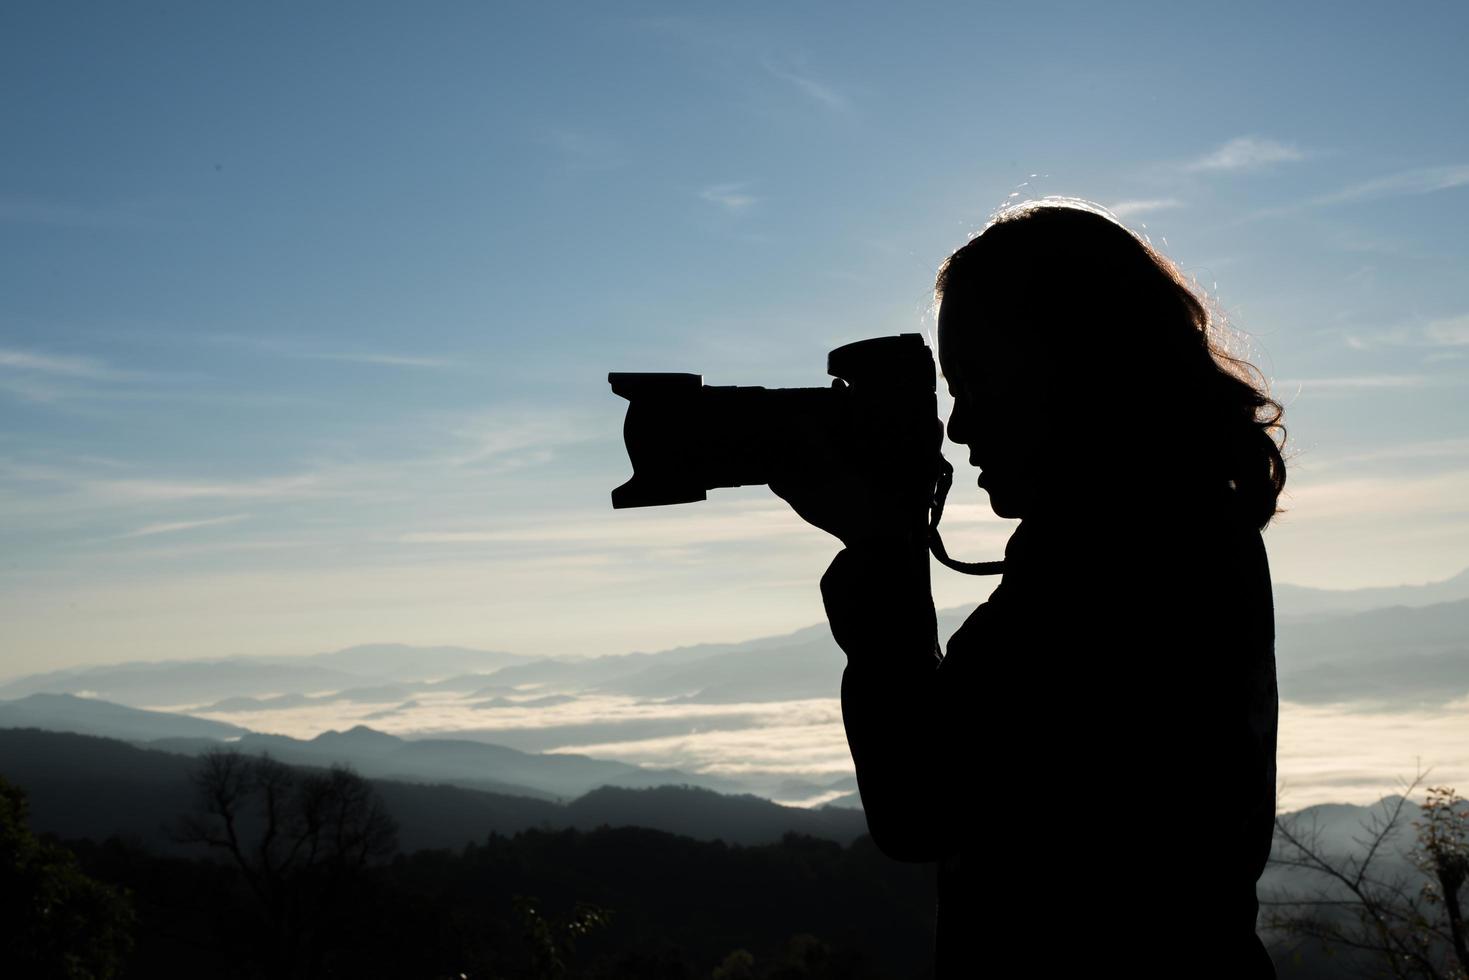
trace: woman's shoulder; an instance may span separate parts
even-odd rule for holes
[[[1137,624],[1140,617],[1161,624],[1180,618],[1194,622],[1207,611],[1247,607],[1270,617],[1272,610],[1270,573],[1261,531],[1228,508],[1160,510],[1131,522],[1022,521],[1007,544],[1004,577],[988,601],[979,605],[948,640],[950,653],[994,642],[1017,630],[1034,640],[1075,633],[1100,633]]]

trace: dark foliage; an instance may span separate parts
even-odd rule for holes
[[[836,978],[923,977],[932,944],[932,876],[928,867],[896,864],[881,856],[865,837],[849,847],[792,834],[777,844],[747,847],[697,841],[652,830],[604,828],[592,831],[528,831],[509,837],[495,835],[457,851],[423,851],[364,869],[352,890],[338,896],[316,927],[322,948],[313,975],[421,978],[724,978]],[[75,842],[88,873],[126,885],[137,897],[137,944],[127,975],[153,977],[265,977],[281,969],[262,954],[260,916],[249,884],[238,866],[210,860],[158,856],[116,838],[103,843]]]
[[[39,840],[28,829],[25,793],[0,778],[0,961],[8,975],[43,980],[103,980],[119,975],[132,943],[133,909],[127,892],[92,879],[81,871],[72,852],[54,842]]]

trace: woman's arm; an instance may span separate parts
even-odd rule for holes
[[[956,840],[955,786],[962,776],[946,763],[952,747],[958,706],[945,688],[928,573],[928,554],[924,545],[896,540],[866,540],[840,551],[820,583],[833,636],[849,658],[841,688],[843,716],[869,830],[879,848],[891,858],[907,861],[934,861],[953,851]]]

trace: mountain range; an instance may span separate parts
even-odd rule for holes
[[[438,783],[550,802],[576,799],[600,787],[641,788],[683,784],[723,793],[754,792],[767,798],[858,806],[849,770],[802,774],[774,766],[766,772],[737,755],[708,772],[689,755],[652,766],[617,760],[620,747],[665,744],[752,733],[784,714],[786,701],[835,701],[844,659],[823,623],[784,635],[652,652],[570,659],[532,658],[496,651],[376,643],[297,659],[235,657],[217,660],[107,665],[16,678],[1,686],[0,728],[38,728],[119,738],[148,747],[192,754],[225,741],[302,765],[350,764],[371,778]],[[1389,710],[1439,707],[1469,694],[1469,598],[1431,601],[1469,591],[1468,572],[1437,584],[1338,593],[1278,586],[1277,667],[1281,700],[1312,704],[1353,703]],[[273,718],[323,719],[310,738],[270,734]],[[952,633],[971,610],[960,607],[939,612],[940,635]],[[608,698],[630,709],[603,713]],[[612,746],[594,759],[581,747]],[[1359,604],[1388,601],[1397,605],[1359,610]],[[446,704],[458,712],[445,730]]]
[[[481,711],[509,707],[551,707],[586,693],[613,694],[662,703],[728,705],[834,697],[845,660],[824,625],[743,643],[679,648],[663,652],[603,656],[576,660],[531,658],[458,648],[381,645],[351,648],[297,661],[239,659],[102,666],[23,677],[0,685],[0,697],[14,698],[36,693],[79,693],[129,706],[196,705],[192,710],[218,714],[266,711],[332,703],[380,705],[379,718],[413,709],[415,696],[428,692],[464,692]],[[1278,617],[1277,654],[1282,698],[1316,703],[1364,698],[1405,705],[1440,703],[1469,693],[1469,598],[1356,611],[1321,612],[1326,604],[1350,605],[1336,593],[1316,613]],[[679,733],[679,725],[647,719],[631,726],[592,720],[567,727],[541,726],[506,736],[516,747],[532,751],[606,739],[646,738]],[[1352,602],[1372,596],[1421,599],[1456,589],[1462,576],[1438,585],[1361,591]],[[954,631],[969,609],[940,612],[941,636]],[[723,722],[738,728],[741,720],[730,716]]]
[[[1398,606],[1418,607],[1469,599],[1469,568],[1445,580],[1420,584],[1340,590],[1323,589],[1280,583],[1273,587],[1278,621],[1311,618],[1325,615],[1363,612],[1374,609]]]
[[[459,739],[403,739],[362,725],[344,732],[328,731],[308,740],[251,732],[240,727],[184,715],[144,710],[71,695],[38,694],[0,704],[0,730],[27,728],[105,736],[192,756],[227,744],[249,754],[268,754],[283,762],[314,766],[349,765],[364,775],[413,782],[435,782],[534,798],[564,801],[602,787],[646,787],[685,784],[728,793],[740,787],[731,781],[570,754],[535,754],[486,743]]]
[[[398,821],[402,849],[457,848],[493,833],[510,834],[529,828],[594,828],[600,826],[641,826],[700,839],[749,844],[774,842],[790,831],[847,843],[867,831],[862,813],[854,809],[785,807],[751,795],[727,795],[685,784],[637,788],[605,785],[564,802],[444,784],[372,778],[390,814]],[[67,838],[132,837],[158,852],[182,852],[192,847],[176,840],[179,820],[198,805],[192,775],[198,763],[190,755],[91,736],[26,729],[0,729],[0,776],[27,790],[33,829]],[[394,740],[379,733],[345,733],[330,742],[372,743],[391,752]]]

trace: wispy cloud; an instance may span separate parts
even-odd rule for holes
[[[607,136],[581,127],[560,126],[551,128],[545,135],[545,140],[556,152],[567,169],[582,171],[592,171],[612,169],[622,165],[626,159],[626,154],[617,141]]]
[[[24,401],[55,407],[90,397],[119,397],[136,390],[126,382],[149,379],[148,375],[116,369],[96,359],[14,348],[0,348],[0,391]]]
[[[1359,468],[1362,463],[1420,461],[1447,459],[1458,461],[1469,459],[1469,438],[1446,438],[1395,444],[1323,459],[1316,457],[1311,464],[1318,470],[1339,467]]]
[[[226,481],[201,482],[135,479],[94,481],[87,488],[98,496],[118,502],[144,503],[206,499],[264,499],[302,497],[322,489],[322,480],[315,473],[296,476]]]
[[[1356,330],[1346,335],[1344,343],[1351,349],[1363,351],[1386,347],[1418,347],[1451,348],[1469,345],[1469,313],[1434,319],[1427,322],[1407,323],[1381,329]]]
[[[1306,210],[1394,197],[1426,195],[1469,185],[1469,165],[1458,164],[1441,166],[1415,168],[1358,182],[1327,193],[1297,200],[1287,204],[1262,208],[1244,215],[1237,220],[1244,222],[1293,215]]]
[[[553,414],[522,409],[489,412],[457,424],[451,432],[457,444],[441,456],[432,457],[431,465],[471,466],[489,464],[505,467],[515,467],[548,461],[558,447],[599,434],[607,425],[572,413]]]
[[[1301,514],[1309,514],[1313,522],[1331,519],[1368,520],[1384,514],[1398,516],[1410,514],[1417,518],[1441,514],[1462,515],[1469,511],[1469,471],[1457,469],[1419,475],[1351,475],[1339,479],[1299,482],[1289,493],[1293,508]]]
[[[394,354],[361,352],[346,352],[344,353],[324,353],[304,356],[316,359],[386,366],[435,369],[451,367],[454,363],[451,359],[436,357],[424,357]]]
[[[1277,392],[1291,389],[1306,390],[1344,390],[1416,388],[1434,384],[1438,379],[1428,375],[1416,374],[1376,374],[1370,375],[1288,379],[1276,381],[1272,386]]]
[[[745,190],[747,184],[743,182],[731,182],[713,185],[700,191],[699,197],[708,202],[719,206],[730,212],[742,212],[758,202],[758,198]]]
[[[1184,202],[1175,198],[1122,200],[1107,207],[1116,217],[1124,219],[1161,210],[1178,208],[1184,206]]]
[[[451,358],[395,352],[331,349],[301,341],[281,338],[233,334],[211,334],[206,339],[210,342],[243,348],[281,357],[383,366],[426,369],[442,369],[454,367],[458,362]]]
[[[0,348],[0,368],[16,371],[91,380],[113,380],[123,377],[123,373],[113,370],[93,359],[63,356],[10,349]]]
[[[1310,199],[1307,203],[1314,206],[1324,206],[1389,197],[1427,194],[1469,185],[1469,164],[1417,168],[1386,175],[1347,186],[1337,191]]]
[[[804,72],[800,72],[766,61],[763,66],[770,75],[793,86],[808,98],[829,110],[842,113],[850,112],[851,104],[847,97],[830,84]]]
[[[1294,146],[1270,139],[1253,136],[1233,138],[1216,149],[1185,165],[1185,170],[1198,172],[1219,171],[1256,171],[1281,163],[1296,162],[1305,159],[1305,154]]]
[[[194,529],[235,523],[245,520],[252,515],[243,513],[199,520],[153,523],[118,536],[123,539],[145,537],[186,531]]]
[[[803,546],[821,540],[819,533],[809,528],[787,506],[745,502],[706,509],[690,508],[654,514],[603,511],[519,520],[512,525],[410,532],[399,535],[393,540],[403,544],[462,545],[521,543],[542,546],[567,546],[596,551],[604,549],[645,549],[675,547],[701,548],[710,545],[758,542],[765,547],[776,541]]]
[[[1451,346],[1469,345],[1469,314],[1434,320],[1425,325],[1424,332],[1429,341],[1438,345]]]

